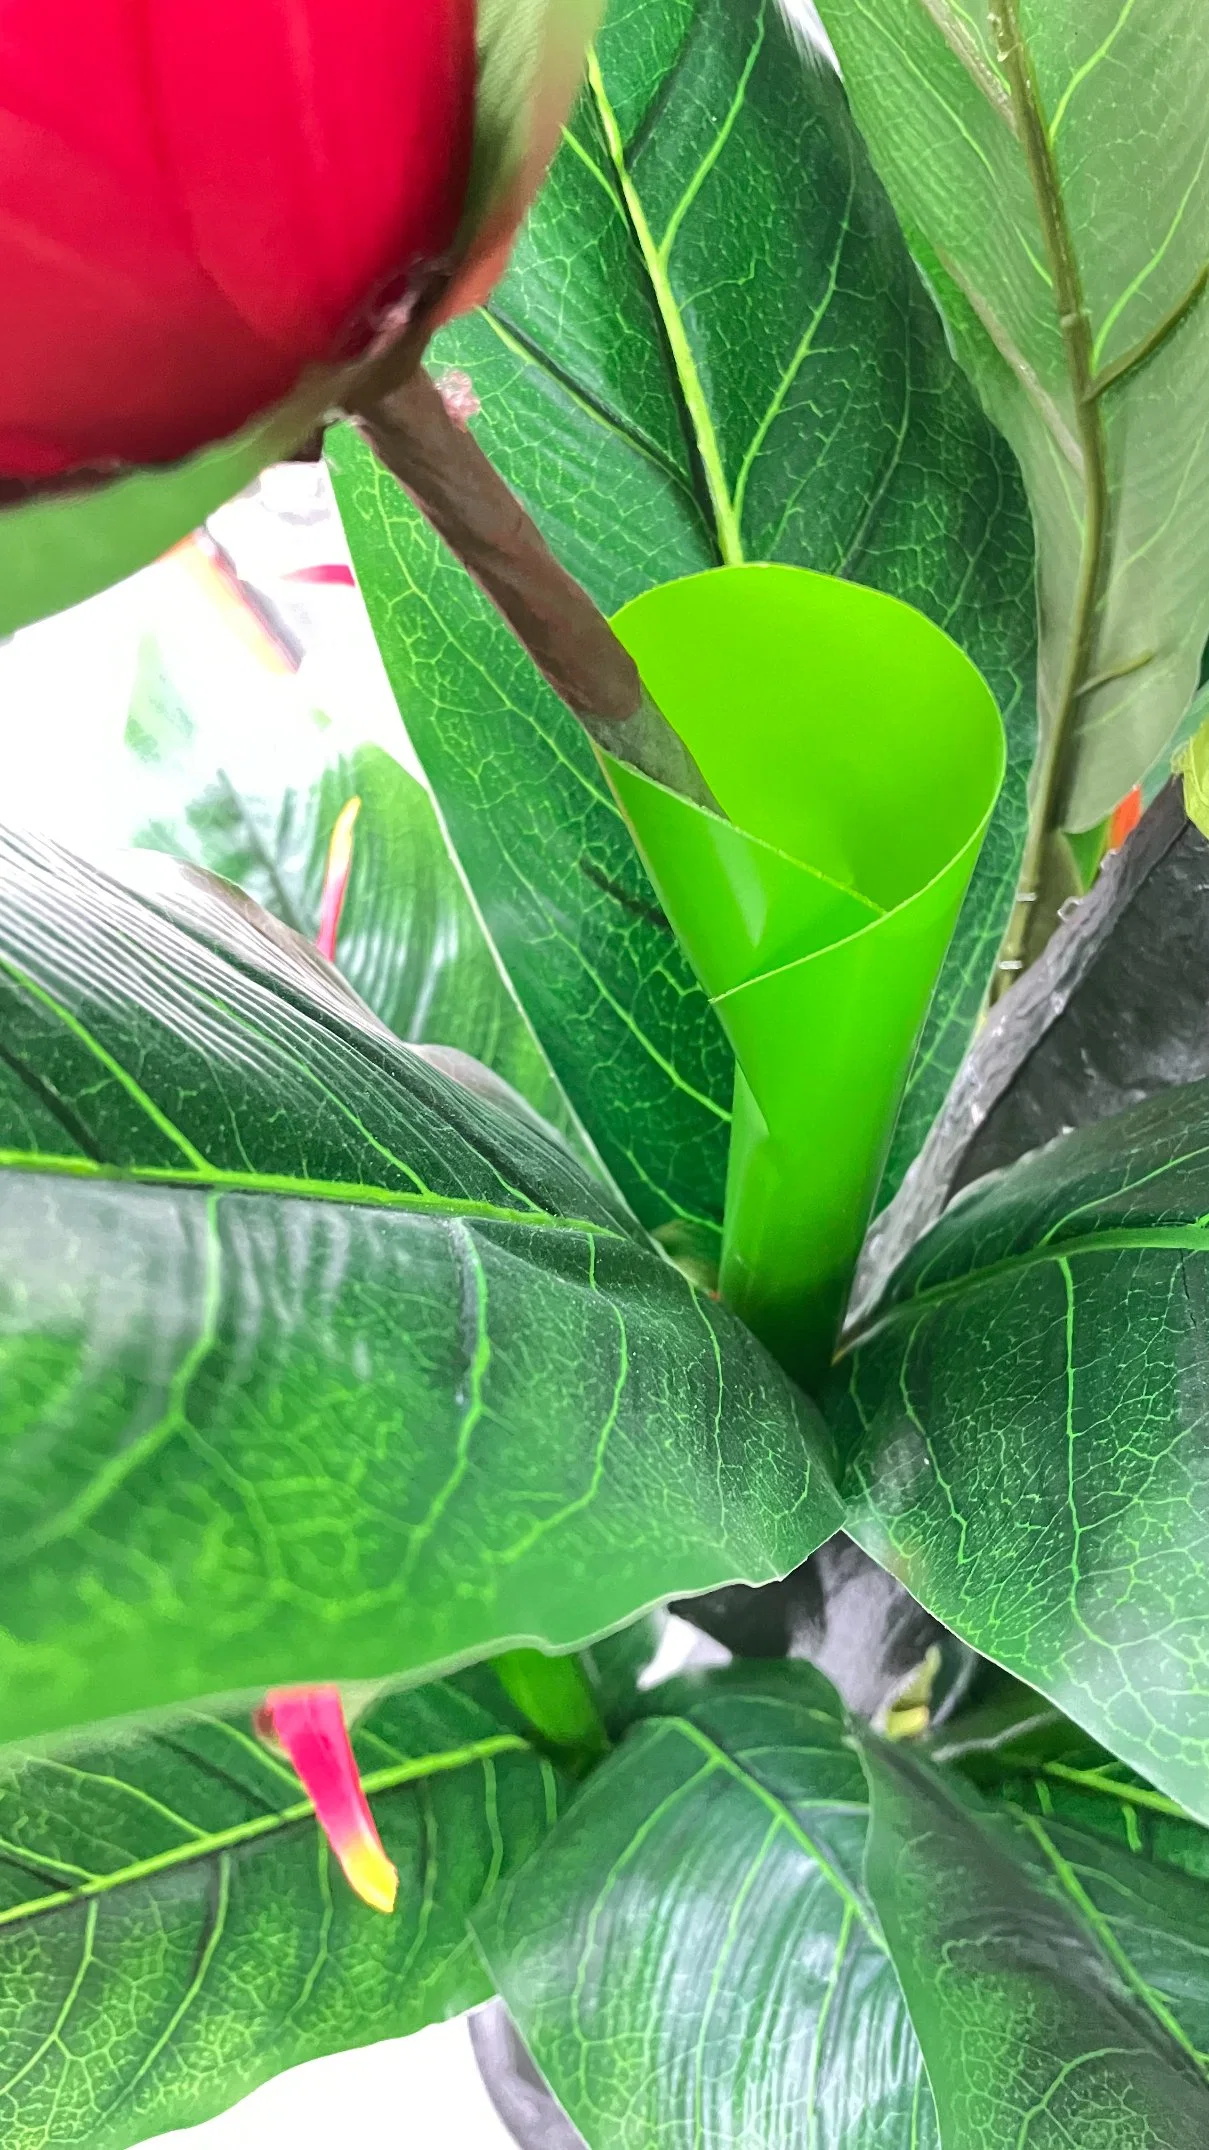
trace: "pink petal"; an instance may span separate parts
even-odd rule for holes
[[[370,1907],[387,1914],[393,1910],[398,1890],[398,1871],[386,1856],[367,1802],[349,1740],[339,1688],[331,1686],[270,1691],[262,1715],[288,1757],[314,1807],[317,1818],[353,1890]]]
[[[329,961],[334,962],[338,932],[352,864],[354,826],[361,807],[360,797],[356,796],[348,800],[338,816],[330,839],[321,899],[319,928],[316,940],[317,949]]]

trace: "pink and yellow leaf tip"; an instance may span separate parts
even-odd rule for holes
[[[353,796],[342,808],[333,827],[328,849],[321,899],[319,926],[315,942],[319,952],[330,962],[334,962],[337,937],[351,870],[353,854],[354,828],[362,803],[359,796]]]
[[[317,1819],[352,1889],[370,1908],[389,1915],[394,1909],[398,1888],[398,1871],[386,1855],[364,1793],[348,1735],[340,1692],[334,1685],[270,1691],[259,1717],[260,1729],[284,1750],[314,1808]]]

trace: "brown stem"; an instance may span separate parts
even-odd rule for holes
[[[597,743],[647,776],[716,814],[722,813],[692,755],[646,691],[635,664],[585,590],[556,560],[530,517],[470,434],[451,418],[435,385],[421,368],[388,394],[355,413],[372,448],[496,607],[551,686]]]

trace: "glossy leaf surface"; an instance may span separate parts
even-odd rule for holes
[[[1209,1591],[1204,1404],[1209,1328],[1205,1300],[1209,1084],[1170,1090],[1129,1113],[1066,1136],[963,1196],[911,1253],[834,1376],[829,1409],[845,1459],[850,1531],[944,1623],[1034,1686],[1193,1813],[1209,1819]]]
[[[1209,444],[1202,417],[1209,386],[1209,175],[1202,118],[1209,92],[1209,52],[1197,17],[1177,0],[998,0],[969,9],[941,0],[824,0],[821,9],[872,153],[947,314],[962,360],[1021,460],[1039,534],[1042,716],[1052,723],[1074,685],[1075,752],[1064,804],[1069,827],[1090,828],[1140,782],[1174,733],[1194,692],[1209,616]],[[1086,648],[1075,650],[1081,576],[1090,562],[1095,608]],[[1020,32],[1028,114],[1011,95],[1009,52]],[[1070,258],[1075,287],[1065,296],[1058,256]]]
[[[137,1734],[94,1735],[27,1755],[9,1747],[0,1758],[0,2119],[10,2150],[117,2150],[217,2114],[276,2072],[316,2056],[408,2033],[483,2001],[491,1989],[466,1924],[468,1914],[539,1845],[558,1811],[561,1789],[553,1768],[524,1742],[490,1673],[378,1700],[357,1726],[353,1740],[386,1848],[401,1872],[395,1915],[377,1917],[355,1899],[336,1867],[292,1770],[253,1737],[247,1715],[187,1716]]]
[[[973,1804],[952,1772],[940,1773],[908,1749],[863,1734],[858,1741],[872,1790],[867,1879],[907,1996],[937,2102],[943,2150],[1000,2150],[1009,2142],[1049,2150],[1080,2143],[1103,2150],[1183,2150],[1209,2129],[1209,1891],[1200,1883],[1047,1819],[1013,1819]]]
[[[938,2140],[930,2094],[897,1979],[864,1891],[862,1869],[867,1813],[865,1780],[832,1689],[806,1666],[734,1666],[723,1673],[669,1683],[648,1698],[652,1716],[589,1781],[535,1860],[474,1921],[496,1983],[546,2079],[593,2150],[683,2150],[706,2142],[715,2150],[801,2150],[933,2150]]]
[[[1106,859],[1090,892],[983,1025],[903,1186],[865,1240],[852,1312],[871,1305],[901,1260],[960,1188],[1074,1128],[1122,1112],[1152,1094],[1209,1076],[1209,844],[1185,814],[1178,784],[1169,782],[1122,849]]]
[[[1023,782],[1033,747],[1031,542],[1016,473],[953,363],[832,74],[798,52],[772,0],[619,0],[602,31],[587,93],[491,309],[443,333],[433,360],[468,372],[483,407],[473,429],[566,565],[609,613],[656,582],[740,558],[784,560],[867,581],[920,606],[964,644],[992,682],[1012,732],[1010,779],[933,1009],[901,1135],[907,1157],[918,1144],[965,1045],[998,940],[1022,831]],[[453,841],[527,1012],[618,1182],[649,1225],[719,1218],[732,1073],[720,1036],[652,900],[583,736],[471,584],[355,437],[342,433],[330,450],[346,531],[404,718],[438,795]]]
[[[541,1125],[486,1103],[389,1036],[310,952],[271,936],[255,911],[203,883],[192,930],[47,845],[7,844],[0,910],[0,1093],[3,1505],[0,1527],[0,1738],[226,1692],[424,1671],[529,1641],[563,1647],[589,1639],[669,1594],[785,1572],[832,1531],[838,1518],[816,1416],[732,1315],[691,1289]]]
[[[1209,1835],[1024,1689],[998,1695],[932,1742],[947,1764],[848,1724],[833,1688],[805,1665],[741,1665],[671,1683],[648,1696],[649,1716],[581,1793],[534,1858],[474,1919],[500,1990],[551,2086],[593,2150],[645,2144],[789,2145],[886,2150],[1000,2150],[1004,2144],[1181,2150],[1205,2132],[1209,1991]],[[941,2095],[939,2129],[916,2032]]]

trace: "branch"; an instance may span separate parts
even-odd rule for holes
[[[555,559],[537,528],[474,439],[449,414],[435,385],[421,368],[382,399],[353,413],[370,445],[509,625],[545,678],[597,744],[657,782],[720,817],[722,812],[689,750],[647,693],[635,664],[585,590]]]

